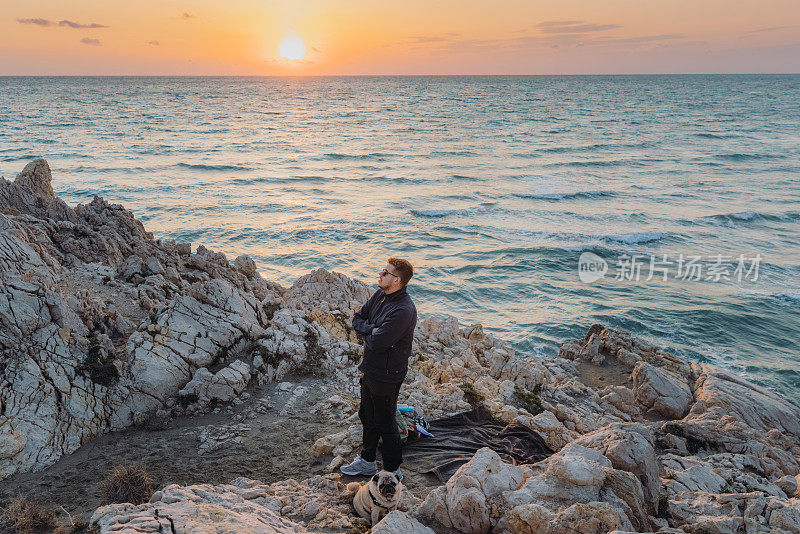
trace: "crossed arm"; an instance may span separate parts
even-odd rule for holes
[[[388,348],[399,340],[407,332],[412,320],[412,314],[410,310],[402,308],[393,311],[389,313],[383,322],[372,330],[371,334],[365,336],[365,346],[373,350],[382,350]]]
[[[356,332],[364,336],[365,346],[372,350],[381,350],[389,347],[399,340],[406,331],[412,320],[411,311],[406,309],[397,309],[388,314],[380,325],[369,323],[369,314],[377,299],[377,292],[369,299],[359,311],[354,314],[352,325]]]
[[[363,336],[369,335],[376,326],[368,322],[369,316],[369,312],[374,303],[377,292],[362,306],[362,308],[354,314],[352,324],[355,331]]]

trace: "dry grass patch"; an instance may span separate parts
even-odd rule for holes
[[[0,517],[0,530],[4,532],[8,532],[16,534],[33,534],[41,532],[50,532],[55,526],[55,513],[51,510],[43,509],[39,504],[24,497],[14,498],[7,507],[3,508]]]
[[[153,494],[152,480],[146,468],[143,464],[128,463],[114,467],[100,484],[100,494],[104,504],[130,503],[138,505],[147,502]]]

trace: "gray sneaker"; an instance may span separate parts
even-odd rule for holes
[[[399,468],[394,472],[394,473],[398,480],[398,481],[402,482],[404,478]]]
[[[357,455],[353,462],[340,468],[342,473],[353,476],[362,475],[370,476],[376,474],[378,471],[377,465],[375,461],[371,462],[362,459],[360,455]]]

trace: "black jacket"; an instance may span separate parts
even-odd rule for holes
[[[377,381],[389,383],[401,383],[407,374],[409,356],[411,356],[413,336],[417,320],[416,308],[405,288],[387,295],[379,288],[353,317],[353,328],[365,338],[364,357],[358,368],[365,375]]]

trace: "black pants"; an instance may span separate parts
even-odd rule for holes
[[[359,416],[363,426],[363,448],[361,456],[364,460],[372,462],[376,460],[378,441],[382,438],[381,451],[385,471],[396,471],[402,462],[401,441],[396,421],[397,401],[401,384],[379,382],[364,376],[360,380],[361,390],[361,402],[359,412]]]

